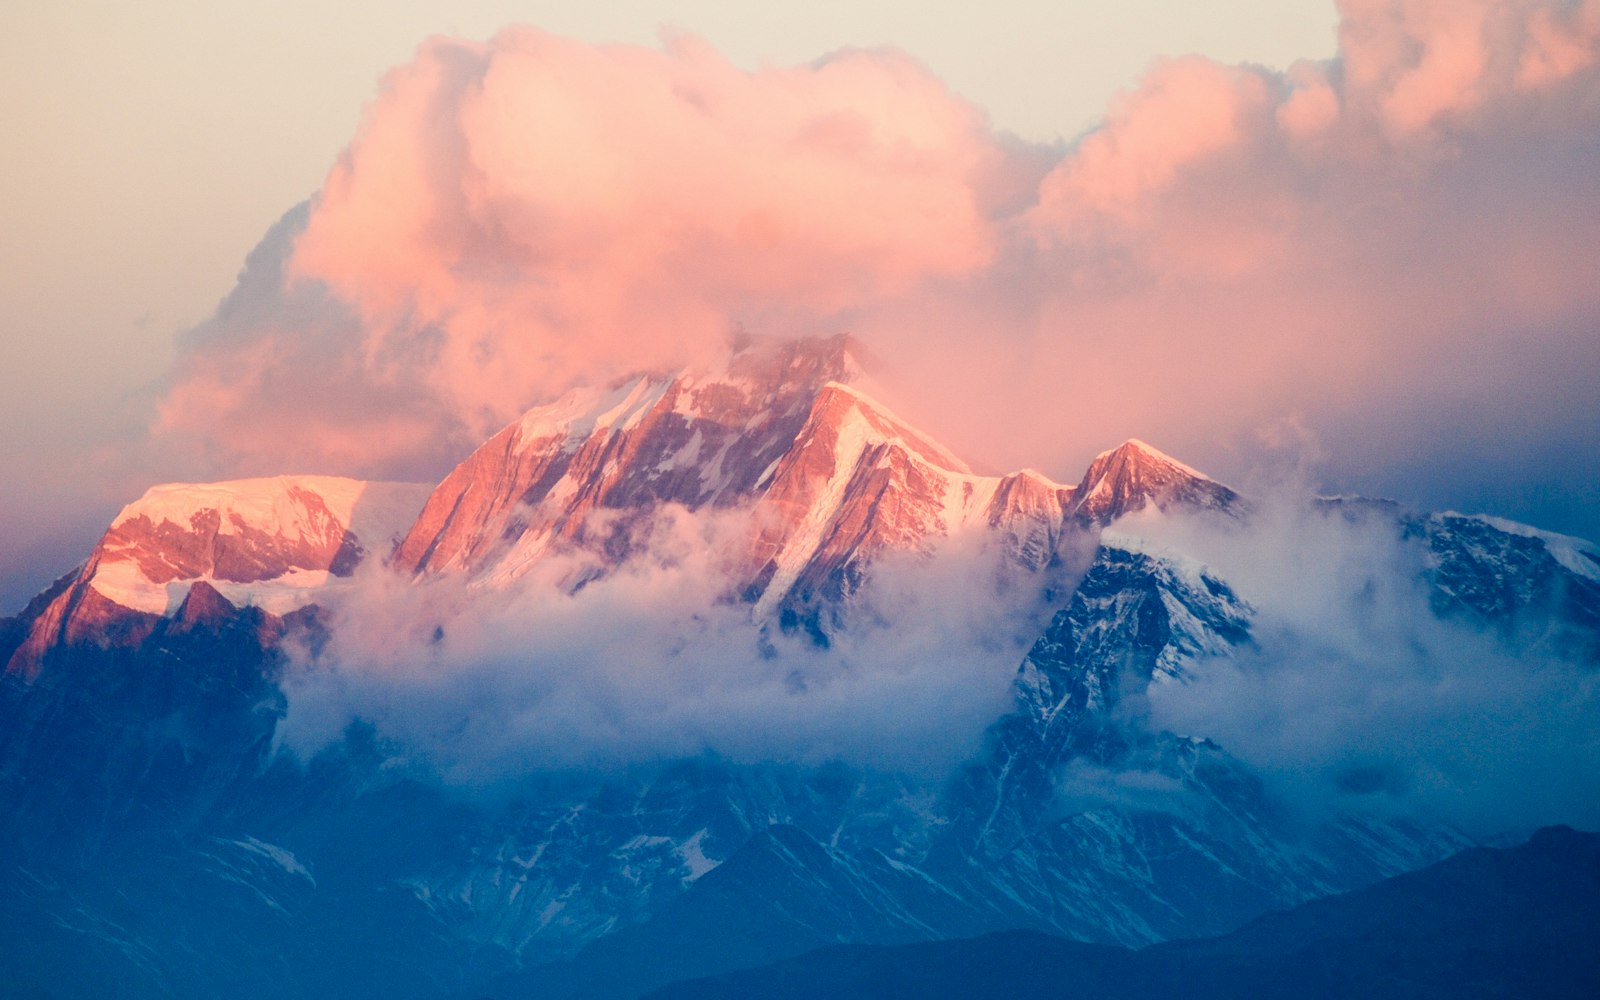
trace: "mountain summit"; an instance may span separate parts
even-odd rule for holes
[[[282,613],[304,605],[332,583],[347,577],[369,555],[386,558],[419,509],[428,487],[416,484],[371,482],[325,476],[278,476],[216,483],[159,485],[121,510],[74,579],[33,620],[23,644],[10,656],[6,672],[32,675],[49,647],[82,643],[125,644],[141,642],[161,617],[175,614],[196,585],[204,583],[218,599]]]
[[[1130,439],[1116,448],[1099,454],[1091,463],[1077,489],[1078,500],[1074,513],[1097,523],[1104,524],[1149,505],[1164,509],[1171,505],[1227,510],[1238,498],[1233,491],[1140,440]]]
[[[902,420],[863,390],[859,348],[846,336],[825,339],[750,342],[719,370],[635,376],[603,390],[575,390],[554,403],[535,408],[491,438],[456,468],[434,492],[396,554],[397,568],[415,574],[460,573],[484,586],[504,585],[526,572],[553,548],[576,544],[615,560],[630,551],[632,533],[657,504],[676,503],[690,510],[752,506],[755,531],[742,562],[743,589],[762,615],[789,601],[841,596],[853,586],[866,562],[882,550],[921,550],[937,538],[972,530],[997,532],[1018,563],[1036,570],[1048,562],[1068,518],[1102,524],[1149,504],[1227,508],[1233,492],[1139,441],[1101,455],[1075,490],[1029,470],[1001,477],[975,475],[961,458]],[[601,529],[590,514],[610,512]]]
[[[397,567],[411,573],[461,572],[475,578],[504,581],[520,575],[553,544],[590,539],[585,517],[596,511],[645,511],[662,502],[691,508],[737,506],[761,491],[810,418],[824,387],[860,376],[853,341],[844,336],[817,340],[752,342],[717,370],[638,375],[604,389],[576,389],[552,404],[536,407],[492,437],[457,467],[433,493],[396,555]],[[618,538],[626,526],[613,524]]]

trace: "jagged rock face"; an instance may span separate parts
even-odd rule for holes
[[[991,728],[987,756],[960,776],[966,797],[995,803],[990,811],[954,816],[951,833],[965,855],[996,860],[1039,830],[1039,816],[1048,814],[1059,796],[1060,768],[1073,759],[1108,768],[1137,751],[1151,753],[1171,769],[1177,759],[1213,761],[1217,749],[1182,741],[1155,751],[1132,746],[1112,722],[1124,696],[1139,693],[1152,684],[1183,683],[1183,665],[1199,656],[1218,655],[1249,643],[1253,609],[1203,569],[1104,544],[1064,608],[1060,608],[1022,662],[1016,678],[1017,710]],[[1116,918],[1123,939],[1132,941],[1152,925],[1148,916],[1135,923]],[[1082,850],[1094,839],[1081,833],[1074,840]],[[1080,913],[1075,935],[1090,922]],[[1123,907],[1149,908],[1124,901]]]
[[[1581,540],[1538,531],[1493,518],[1452,514],[1436,514],[1407,522],[1407,533],[1421,537],[1428,549],[1433,606],[1440,615],[1463,615],[1503,627],[1521,625],[1524,619],[1562,623],[1588,635],[1591,641],[1600,630],[1600,549]]]
[[[577,390],[552,405],[536,408],[497,434],[452,472],[433,494],[397,552],[396,565],[409,572],[464,572],[472,576],[511,580],[554,543],[582,533],[586,516],[597,510],[644,512],[656,504],[673,501],[692,509],[746,503],[792,445],[823,386],[852,376],[855,366],[848,337],[820,341],[764,343],[736,355],[724,371],[663,376],[642,375],[605,391]]]
[[[194,822],[252,778],[266,760],[284,699],[275,684],[279,662],[275,647],[288,630],[311,624],[303,612],[284,620],[254,608],[238,609],[203,581],[196,583],[174,616],[119,617],[124,629],[112,642],[62,642],[46,648],[33,676],[5,675],[0,682],[0,786],[8,805],[2,827],[10,836],[57,850],[91,854],[139,829],[165,831]],[[93,589],[78,589],[86,604],[97,600]]]
[[[756,508],[761,534],[757,540],[758,588],[767,607],[787,597],[837,599],[840,587],[861,576],[861,566],[882,551],[917,551],[938,538],[977,531],[999,544],[1013,565],[1037,572],[1059,557],[1064,536],[1100,526],[1150,505],[1229,510],[1238,500],[1232,490],[1136,441],[1100,456],[1077,488],[1061,485],[1030,469],[1003,477],[980,476],[867,397],[841,386],[828,386],[820,395],[813,415]]]
[[[1098,458],[1076,490],[1029,470],[1005,477],[976,476],[961,460],[899,419],[850,383],[860,376],[848,337],[822,341],[762,342],[737,355],[725,371],[637,377],[604,392],[578,391],[502,430],[451,473],[435,492],[397,553],[397,565],[410,573],[460,573],[487,586],[508,585],[551,550],[579,543],[611,563],[630,552],[630,527],[661,503],[750,510],[749,554],[738,569],[735,589],[754,603],[757,617],[837,600],[856,589],[870,560],[885,551],[919,552],[948,535],[981,530],[997,541],[1016,565],[1037,572],[1053,562],[1065,532],[1104,523],[1153,503],[1228,508],[1235,494],[1144,444],[1131,442]]]
[[[726,372],[636,379],[605,393],[576,393],[504,429],[458,467],[435,492],[397,554],[397,565],[412,572],[461,572],[485,585],[507,585],[555,546],[584,543],[612,561],[627,554],[629,519],[645,517],[659,504],[749,509],[749,553],[736,570],[739,585],[764,617],[796,592],[805,600],[837,598],[852,589],[865,565],[882,551],[922,551],[932,539],[977,527],[994,528],[1016,552],[1019,562],[1037,570],[1047,563],[1060,537],[1071,492],[1031,472],[1001,479],[973,475],[961,460],[902,421],[845,381],[858,376],[848,338],[759,346],[736,357]],[[609,513],[597,538],[591,514]]]
[[[1253,609],[1223,583],[1198,566],[1185,566],[1105,543],[1066,607],[1059,611],[1023,661],[1018,678],[1021,700],[1030,715],[1030,727],[1043,741],[1037,754],[1046,766],[1076,750],[1071,741],[1082,733],[1080,723],[1088,715],[1114,712],[1126,683],[1141,689],[1153,683],[1182,682],[1184,665],[1204,656],[1222,655],[1249,642]]]
[[[160,620],[160,616],[127,608],[103,596],[87,583],[81,572],[69,587],[47,604],[25,625],[21,642],[8,656],[5,674],[31,680],[37,677],[48,654],[58,647],[90,646],[113,647],[136,647],[148,637]]]
[[[1077,492],[1073,487],[1056,484],[1034,470],[1025,470],[1000,479],[985,513],[986,524],[1001,540],[1001,544],[1018,564],[1034,570],[1043,569],[1058,552],[1066,516],[1072,509]]]
[[[840,599],[854,588],[871,558],[884,551],[918,552],[932,539],[960,531],[980,521],[994,495],[998,480],[973,475],[960,460],[913,430],[870,399],[842,385],[828,385],[819,392],[808,420],[779,464],[752,517],[757,528],[750,565],[756,568],[751,589],[759,614],[777,606],[792,594],[803,602]]]

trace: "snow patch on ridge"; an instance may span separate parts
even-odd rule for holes
[[[702,828],[675,848],[689,874],[687,881],[693,883],[720,864],[705,856],[702,845],[708,829]]]
[[[635,426],[661,398],[672,384],[671,380],[648,376],[640,376],[607,389],[580,388],[572,390],[553,403],[529,410],[518,424],[519,441],[527,442],[564,437],[563,449],[577,448],[599,431],[622,431]]]
[[[801,519],[792,526],[782,550],[778,553],[776,570],[755,607],[755,615],[759,618],[768,616],[788,593],[822,542],[828,525],[839,508],[851,477],[864,451],[873,441],[872,428],[858,407],[852,406],[845,412],[835,432],[832,470]]]
[[[187,528],[196,514],[212,509],[222,515],[218,533],[234,534],[246,527],[299,541],[312,537],[322,526],[309,520],[307,510],[291,498],[295,490],[304,490],[321,498],[329,513],[342,524],[349,525],[351,512],[369,485],[363,481],[323,476],[281,476],[208,483],[170,483],[152,487],[140,498],[122,509],[110,526],[118,528],[143,516],[155,524],[170,523]]]
[[[1216,482],[1210,476],[1174,458],[1151,445],[1137,438],[1129,438],[1122,445],[1099,453],[1091,463],[1091,467],[1096,463],[1108,458],[1125,449],[1132,449],[1147,458],[1169,466],[1194,478],[1212,482]]]
[[[285,873],[301,877],[315,887],[316,882],[309,868],[292,853],[284,848],[262,841],[254,837],[247,837],[242,840],[230,841],[236,846],[248,852],[269,860],[279,866]]]
[[[942,527],[946,533],[953,533],[977,523],[988,510],[1001,483],[1000,477],[985,477],[970,475],[953,475],[947,478],[942,515]]]
[[[878,401],[852,386],[836,381],[825,383],[823,391],[834,390],[850,396],[862,406],[892,424],[896,428],[898,440],[910,450],[948,471],[964,475],[971,475],[972,471],[968,465],[939,443],[917,431]]]
[[[807,431],[791,454],[798,455],[812,449],[827,448],[832,462],[824,477],[814,468],[809,483],[792,477],[806,475],[801,461],[779,475],[792,481],[772,487],[785,495],[773,507],[783,511],[796,496],[804,503],[803,513],[787,509],[779,549],[771,561],[772,573],[753,610],[757,618],[769,616],[821,559],[847,560],[853,557],[837,549],[836,529],[846,523],[850,532],[861,531],[860,517],[875,520],[881,528],[868,530],[873,537],[892,539],[890,545],[915,547],[942,537],[991,528],[991,518],[1005,518],[1009,511],[995,511],[996,499],[1007,477],[977,475],[953,453],[913,429],[863,391],[831,381],[819,393]],[[891,476],[906,475],[918,484],[886,503],[849,495],[852,488],[886,471]],[[1021,478],[1040,487],[1052,498],[1069,489],[1034,471]],[[1046,530],[1059,523],[1062,512],[1059,500],[1054,515],[1047,518]],[[862,464],[870,453],[875,454],[876,468],[864,471]],[[895,472],[901,463],[910,463],[910,471]],[[873,497],[878,486],[864,486]]]
[[[1468,515],[1446,510],[1437,516],[1441,518],[1458,517],[1482,522],[1504,533],[1536,539],[1542,542],[1553,558],[1564,568],[1576,575],[1600,583],[1600,547],[1586,540],[1543,530],[1521,523],[1489,515]]]
[[[330,566],[284,566],[284,571],[268,579],[245,582],[224,579],[211,572],[165,580],[151,579],[141,559],[161,556],[158,540],[133,533],[143,518],[154,530],[170,525],[184,535],[199,538],[200,520],[213,512],[217,516],[216,535],[237,537],[252,533],[289,543],[314,545],[349,533],[366,552],[385,558],[416,517],[431,489],[425,484],[373,482],[318,475],[289,475],[208,483],[176,483],[157,485],[120,511],[93,559],[89,586],[105,598],[132,610],[165,616],[177,611],[194,583],[203,579],[236,606],[257,606],[279,615],[306,604],[311,594],[340,585]]]

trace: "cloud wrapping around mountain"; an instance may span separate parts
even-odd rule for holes
[[[1185,682],[1150,685],[1133,714],[1135,723],[1150,729],[1210,738],[1261,773],[1288,801],[1317,813],[1352,810],[1449,823],[1485,837],[1553,823],[1600,826],[1600,673],[1593,661],[1594,635],[1574,643],[1544,606],[1488,623],[1436,613],[1425,574],[1429,557],[1419,538],[1406,537],[1390,510],[1318,509],[1297,489],[1282,487],[1263,496],[1247,525],[1190,517],[1137,516],[1119,526],[1156,552],[1175,551],[1203,563],[1253,606],[1252,642],[1229,654],[1188,664]]]
[[[540,775],[601,775],[706,754],[740,763],[844,764],[941,781],[978,755],[989,726],[1013,709],[1017,667],[1054,608],[1040,597],[1046,584],[1062,594],[1087,566],[1095,534],[1064,538],[1060,571],[1047,579],[1018,571],[978,537],[948,539],[931,555],[881,556],[824,649],[803,633],[759,627],[746,603],[730,600],[748,521],[737,511],[693,512],[668,505],[634,536],[648,541],[625,562],[597,575],[597,557],[577,550],[543,559],[513,586],[475,587],[458,577],[411,579],[373,562],[361,570],[354,588],[330,600],[330,641],[316,653],[300,649],[284,679],[289,709],[276,738],[302,761],[337,743],[355,720],[372,725],[393,755],[452,786],[477,792],[518,787]],[[1427,580],[1428,552],[1385,508],[1317,508],[1299,484],[1256,491],[1248,519],[1147,510],[1117,522],[1111,543],[1207,570],[1250,607],[1250,640],[1221,655],[1203,655],[1181,664],[1183,679],[1124,688],[1115,719],[1139,732],[1209,738],[1267,782],[1276,802],[1312,820],[1352,814],[1445,823],[1486,838],[1553,823],[1600,825],[1600,673],[1592,662],[1593,634],[1575,644],[1543,607],[1490,623],[1436,614]],[[1062,811],[1191,809],[1194,789],[1137,754],[1125,762],[1070,761],[1058,776]]]
[[[388,77],[361,130],[306,211],[270,235],[222,312],[188,340],[158,422],[164,438],[198,445],[216,472],[295,466],[390,477],[433,474],[505,421],[570,384],[705,359],[738,327],[781,335],[854,330],[885,360],[897,410],[965,453],[999,467],[1075,468],[1107,442],[1142,435],[1211,468],[1248,468],[1261,428],[1296,418],[1320,436],[1339,487],[1400,492],[1424,503],[1471,505],[1592,534],[1600,416],[1590,403],[1600,352],[1600,257],[1600,4],[1519,0],[1366,0],[1343,3],[1338,58],[1275,71],[1187,57],[1160,61],[1112,106],[1102,126],[1063,150],[996,135],[981,115],[903,53],[845,51],[808,66],[740,70],[693,38],[671,37],[660,50],[585,44],[515,28],[484,44],[435,39]],[[1545,498],[1531,500],[1516,483],[1541,481]]]
[[[818,764],[838,760],[869,767],[938,775],[977,752],[985,727],[1009,709],[1016,668],[1049,612],[1023,588],[1043,583],[1006,570],[999,554],[971,539],[945,544],[931,557],[886,555],[852,601],[850,615],[823,649],[804,634],[757,627],[748,604],[727,599],[737,582],[728,555],[741,550],[748,519],[735,512],[697,512],[668,505],[652,520],[647,548],[597,578],[594,559],[579,552],[545,558],[513,586],[473,589],[452,577],[412,581],[377,565],[364,569],[355,592],[333,606],[331,640],[315,657],[304,653],[285,681],[289,710],[278,739],[305,760],[337,740],[354,719],[369,723],[404,756],[455,785],[482,788],[540,773],[600,771],[710,753],[732,761]]]

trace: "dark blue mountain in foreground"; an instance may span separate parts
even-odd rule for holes
[[[863,393],[847,340],[752,346],[719,371],[643,377],[543,406],[492,438],[435,488],[302,476],[156,487],[121,513],[87,560],[0,628],[0,962],[14,996],[229,998],[631,997],[672,982],[765,965],[835,944],[908,945],[1022,931],[1051,937],[995,939],[1098,955],[1232,932],[1264,913],[1379,883],[1454,855],[1472,842],[1449,825],[1359,803],[1309,815],[1216,739],[1149,726],[1143,708],[1154,694],[1183,699],[1210,668],[1281,646],[1239,586],[1178,546],[1152,544],[1135,530],[1140,516],[1204,522],[1248,538],[1260,525],[1256,503],[1136,440],[1100,455],[1074,486],[1035,473],[982,477]],[[713,752],[576,771],[532,761],[485,793],[445,780],[379,720],[356,717],[309,759],[283,751],[283,730],[300,678],[337,674],[360,587],[442,588],[469,599],[557,600],[661,560],[661,512],[744,526],[706,603],[746,616],[753,666],[780,636],[825,651],[845,637],[897,635],[872,599],[876,572],[893,564],[904,586],[953,546],[981,553],[964,595],[1015,623],[1015,635],[933,656],[998,655],[1012,688],[963,762],[934,772],[844,762],[731,761]],[[1420,611],[1514,652],[1534,650],[1590,677],[1600,659],[1600,558],[1594,545],[1487,518],[1406,512],[1388,503],[1324,500],[1309,516],[1370,527],[1405,558],[1374,569],[1427,596]],[[416,611],[414,646],[446,642],[444,627]],[[631,669],[663,669],[648,649]],[[850,670],[887,669],[865,655]]]
[[[1600,835],[1557,826],[1539,831],[1525,845],[1503,850],[1473,848],[1429,867],[1358,890],[1267,915],[1226,936],[1157,944],[1138,951],[1075,942],[1028,932],[1007,932],[971,939],[893,946],[835,946],[764,967],[670,986],[649,994],[650,1000],[716,1000],[759,997],[769,1000],[979,1000],[985,998],[1074,1000],[1154,1000],[1178,996],[1196,1000],[1366,998],[1540,997],[1549,1000],[1579,1000],[1600,995]]]

